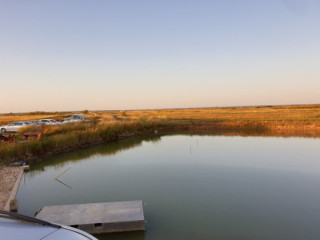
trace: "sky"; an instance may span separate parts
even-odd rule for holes
[[[45,0],[0,0],[0,113],[12,112],[90,110],[177,108],[264,105],[300,104],[320,104],[320,0],[150,0]]]

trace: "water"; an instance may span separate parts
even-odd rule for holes
[[[147,220],[146,233],[132,233],[97,236],[103,239],[146,239],[150,240],[171,239],[217,239],[221,240],[246,239],[274,240],[279,239],[320,239],[320,139],[307,138],[242,137],[174,135],[128,140],[117,143],[103,145],[58,156],[32,166],[32,170],[25,175],[18,190],[19,212],[31,216],[45,205],[52,205],[135,200],[143,200],[145,216]],[[61,182],[55,181],[56,177],[68,168],[71,169],[60,177]]]

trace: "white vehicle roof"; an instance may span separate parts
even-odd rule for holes
[[[66,226],[51,223],[37,219],[15,213],[3,211],[0,210],[0,227],[1,239],[15,239],[34,240],[38,239],[51,240],[62,240],[66,239],[75,240],[96,240],[96,238],[91,235],[80,230],[76,229]]]

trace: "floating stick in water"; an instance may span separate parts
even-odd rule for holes
[[[58,179],[58,178],[62,176],[64,174],[72,168],[70,167],[67,169],[55,178],[57,181]]]
[[[66,186],[71,189],[71,187],[58,179],[60,177],[72,168],[70,167],[64,171],[55,178],[55,180]]]

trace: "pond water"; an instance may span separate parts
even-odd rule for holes
[[[145,217],[147,221],[145,233],[139,232],[134,233],[102,235],[97,237],[104,239],[146,239],[151,240],[176,239],[217,239],[221,240],[246,239],[272,240],[279,239],[320,239],[320,139],[312,138],[239,137],[188,135],[170,135],[126,140],[119,143],[101,145],[54,157],[40,163],[32,165],[31,171],[24,175],[17,195],[20,213],[32,216],[44,206],[52,205],[118,201],[141,200],[145,203],[144,208]],[[69,168],[71,168],[59,178],[61,182],[55,181],[56,177]]]

